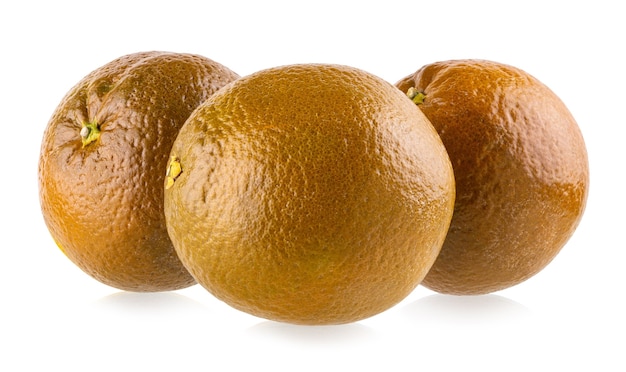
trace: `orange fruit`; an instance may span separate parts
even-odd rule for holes
[[[400,301],[417,286],[436,258],[450,221],[454,198],[453,173],[447,154],[433,127],[412,102],[392,85],[373,75],[352,67],[326,64],[304,64],[270,68],[237,80],[211,97],[192,114],[181,130],[172,148],[165,195],[165,214],[170,235],[181,260],[197,281],[218,298],[235,308],[260,317],[297,324],[336,324],[356,321],[379,313]]]
[[[452,60],[427,65],[395,84],[401,91],[407,92],[435,127],[440,135],[452,162],[456,183],[456,203],[450,228],[439,257],[422,283],[437,292],[452,294],[482,294],[496,291],[518,284],[539,272],[553,259],[573,234],[583,214],[588,192],[589,174],[586,148],[578,125],[564,104],[549,88],[527,73],[515,67],[485,60]]]
[[[177,257],[167,233],[163,211],[163,174],[172,144],[180,128],[193,109],[224,85],[238,78],[236,74],[214,61],[197,55],[160,52],[142,52],[121,57],[93,71],[70,90],[57,107],[45,130],[41,147],[39,170],[40,203],[45,221],[54,240],[67,257],[88,274],[107,285],[130,291],[159,291],[183,288],[195,283]]]

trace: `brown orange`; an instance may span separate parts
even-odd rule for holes
[[[40,201],[44,218],[52,236],[61,250],[82,270],[107,285],[130,291],[159,291],[183,288],[195,283],[178,258],[167,234],[163,212],[163,174],[172,144],[180,128],[193,109],[224,85],[236,79],[237,75],[222,65],[199,55],[161,52],[144,52],[123,56],[91,72],[68,92],[52,115],[43,137],[39,166]]]
[[[515,67],[486,60],[452,60],[427,65],[395,84],[402,91],[408,93],[436,128],[450,156],[456,180],[456,203],[450,228],[439,257],[423,282],[425,286],[441,293],[458,294],[483,294],[503,289],[522,282],[542,270],[557,254],[575,231],[583,214],[589,186],[589,174],[586,148],[577,123],[562,101],[547,87],[531,75]]]
[[[341,65],[305,64],[278,67],[261,71],[240,79],[216,93],[195,111],[181,130],[172,148],[165,195],[165,210],[168,229],[180,258],[197,281],[221,300],[238,309],[260,317],[298,324],[331,324],[353,322],[376,314],[399,302],[417,286],[436,258],[450,221],[454,199],[453,173],[447,154],[433,127],[415,105],[392,85],[362,70]]]

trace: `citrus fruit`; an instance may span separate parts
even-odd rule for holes
[[[224,85],[238,78],[236,74],[214,61],[197,55],[162,52],[141,52],[120,57],[91,72],[71,89],[56,108],[45,130],[41,147],[39,166],[40,202],[45,222],[54,240],[67,257],[85,272],[107,285],[130,291],[159,291],[183,288],[195,283],[177,257],[167,233],[163,211],[163,174],[172,144],[178,131],[193,109]]]
[[[482,294],[497,291],[517,284],[533,276],[551,262],[575,231],[583,214],[587,198],[589,179],[587,152],[580,130],[571,113],[553,91],[529,74],[515,67],[485,60],[451,60],[427,65],[396,83],[398,89],[408,93],[435,127],[440,135],[452,162],[456,183],[456,201],[452,221],[440,255],[422,283],[437,292],[452,294]]]
[[[417,286],[438,254],[450,221],[454,200],[454,185],[452,169],[444,147],[433,127],[412,102],[392,85],[371,74],[352,67],[328,64],[298,64],[259,71],[228,85],[199,106],[182,128],[172,148],[165,194],[165,211],[168,230],[181,260],[197,281],[215,296],[235,308],[263,318],[297,324],[335,324],[353,322],[379,313],[400,301]]]

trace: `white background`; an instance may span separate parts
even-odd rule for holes
[[[62,370],[67,371],[195,371],[222,370],[331,371],[340,370],[409,371],[474,371],[626,371],[625,309],[624,172],[626,127],[624,111],[625,65],[623,54],[626,31],[622,7],[614,1],[390,1],[226,1],[215,2],[167,1],[134,2],[128,1],[10,1],[0,4],[1,77],[0,94],[0,172],[1,243],[0,371]],[[278,65],[313,62],[340,63],[364,69],[393,83],[427,63],[454,58],[484,58],[515,65],[538,77],[562,98],[580,125],[588,147],[591,171],[591,188],[586,213],[576,233],[553,262],[538,275],[515,287],[481,297],[453,297],[438,295],[420,286],[395,308],[357,323],[330,327],[302,327],[266,321],[232,309],[198,286],[171,293],[149,294],[124,293],[96,282],[76,268],[56,247],[48,233],[40,213],[37,185],[37,165],[41,138],[48,119],[65,93],[86,74],[120,55],[147,50],[162,50],[202,54],[223,64],[242,75]]]

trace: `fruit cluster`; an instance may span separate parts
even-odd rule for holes
[[[197,283],[233,307],[263,318],[299,324],[336,324],[356,321],[378,314],[399,302],[420,284],[443,294],[472,295],[494,292],[518,284],[539,272],[554,258],[574,232],[584,212],[589,182],[587,153],[579,127],[565,105],[548,87],[518,68],[486,60],[453,60],[428,64],[393,85],[365,71],[344,65],[306,64],[275,67],[241,77],[224,66],[200,55],[160,52],[144,52],[123,56],[91,72],[68,92],[51,117],[43,137],[39,166],[40,201],[44,220],[56,244],[78,267],[102,283],[128,291],[161,291],[181,289]]]

